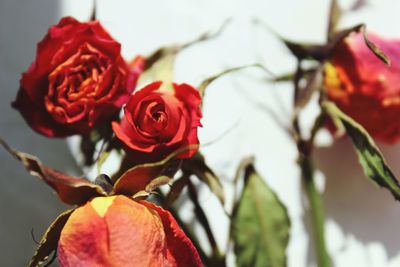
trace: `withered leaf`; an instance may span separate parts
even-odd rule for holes
[[[323,75],[323,69],[322,67],[318,67],[312,71],[305,77],[306,81],[306,85],[302,88],[298,88],[300,89],[297,96],[296,97],[295,102],[295,106],[298,107],[303,108],[309,101],[314,93],[322,87]]]
[[[211,83],[225,75],[234,72],[249,68],[254,68],[252,67],[258,68],[265,72],[269,75],[271,76],[275,76],[271,71],[261,64],[257,63],[253,64],[245,65],[229,68],[224,70],[214,75],[209,77],[202,81],[200,85],[198,87],[199,92],[202,98],[204,98],[205,93],[206,89]]]
[[[51,253],[56,250],[60,236],[62,230],[67,221],[74,210],[72,209],[67,211],[66,211],[59,215],[56,219],[49,227],[46,231],[42,238],[34,255],[28,265],[29,267],[33,267],[40,266],[46,261]]]
[[[337,0],[331,0],[331,3],[329,13],[329,19],[327,32],[328,38],[328,40],[330,40],[332,35],[336,30],[336,28],[339,22],[340,18],[342,14],[342,11]]]
[[[167,195],[165,201],[166,207],[171,207],[172,205],[178,198],[184,188],[187,184],[189,179],[188,175],[183,175],[183,176],[177,179],[176,180],[172,185],[170,190]]]
[[[209,187],[210,191],[214,193],[223,206],[225,201],[225,197],[222,183],[221,183],[220,179],[212,170],[206,163],[204,157],[198,152],[191,158],[184,161],[183,165],[183,169],[189,173],[193,174],[196,176]]]
[[[17,159],[22,162],[24,166],[31,175],[39,177],[47,184],[55,190],[61,200],[65,203],[71,205],[79,205],[84,203],[91,198],[98,196],[104,196],[108,194],[99,186],[91,182],[86,179],[70,176],[46,166],[47,165],[42,164],[39,159],[31,155],[15,150],[9,146],[1,139],[0,140],[1,145],[12,155]]]
[[[173,153],[165,159],[161,161],[153,163],[148,163],[134,166],[134,167],[126,171],[115,181],[114,188],[114,193],[118,194],[133,195],[140,191],[146,191],[146,186],[150,184],[152,180],[156,179],[157,177],[164,176],[173,177],[179,167],[181,160],[179,159],[175,159],[175,156],[183,152],[180,150]]]
[[[150,193],[154,192],[157,188],[163,185],[167,185],[172,180],[170,177],[166,176],[159,176],[151,181],[150,183],[146,185],[145,190],[145,191]]]
[[[215,38],[220,35],[230,20],[226,20],[215,32],[207,32],[202,34],[193,40],[185,43],[181,44],[172,45],[164,47],[158,49],[146,58],[145,62],[144,71],[141,75],[138,82],[139,85],[143,85],[147,83],[152,82],[156,80],[161,80],[164,82],[162,86],[171,86],[173,81],[173,70],[176,58],[179,52],[187,48],[199,43]]]
[[[326,45],[325,50],[325,57],[328,58],[333,52],[337,45],[341,42],[349,35],[354,32],[357,32],[362,31],[365,43],[372,53],[384,63],[390,66],[391,63],[389,57],[382,51],[381,51],[379,47],[370,40],[369,39],[367,33],[365,24],[359,24],[357,25],[347,29],[342,30],[332,35],[330,42]]]

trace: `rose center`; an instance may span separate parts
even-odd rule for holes
[[[164,109],[163,105],[157,104],[155,105],[150,105],[146,115],[145,124],[147,124],[147,127],[145,127],[149,132],[154,133],[162,131],[166,125],[167,121],[167,116],[164,110]]]
[[[143,135],[149,138],[157,138],[161,135],[163,130],[164,130],[168,123],[168,115],[165,109],[164,103],[158,99],[156,100],[152,99],[152,100],[141,102],[143,103],[139,104],[138,110],[140,110],[137,116],[135,121],[136,125]]]
[[[161,111],[157,111],[153,113],[152,116],[153,121],[157,123],[161,123],[165,120],[166,116],[167,115],[163,112]]]
[[[76,53],[71,56],[56,68],[49,76],[49,86],[48,93],[45,99],[46,108],[56,121],[63,123],[73,123],[81,119],[88,114],[88,104],[92,99],[97,101],[106,95],[108,89],[106,75],[109,67],[109,61],[97,49],[86,43],[81,46]]]

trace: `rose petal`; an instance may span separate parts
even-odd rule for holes
[[[344,40],[335,50],[332,56],[331,62],[326,66],[324,83],[327,90],[328,97],[337,104],[340,109],[365,127],[372,136],[380,140],[388,143],[392,143],[400,139],[400,125],[397,114],[400,110],[400,77],[398,74],[400,71],[400,57],[398,53],[400,46],[400,41],[394,40],[387,40],[372,34],[369,39],[375,43],[384,53],[388,55],[392,63],[390,67],[381,62],[369,49],[366,45],[363,37],[361,33],[351,35]]]
[[[199,266],[203,266],[199,255],[195,247],[191,241],[181,229],[176,221],[171,214],[167,211],[149,202],[145,201],[140,201],[140,203],[157,212],[161,219],[164,229],[166,236],[168,252],[168,257],[170,262],[175,262],[176,266],[189,266],[194,267]]]
[[[165,242],[165,234],[160,218],[156,212],[144,205],[124,196],[114,196],[112,197],[102,197],[96,198],[82,207],[78,208],[73,212],[61,233],[59,244],[59,259],[61,266],[169,266],[167,251],[168,242]]]
[[[200,96],[196,89],[186,84],[173,84],[174,92],[161,87],[162,82],[155,82],[146,86],[132,95],[124,109],[124,116],[120,123],[114,122],[113,129],[117,137],[125,146],[128,156],[134,160],[137,164],[145,162],[157,161],[179,149],[193,145],[197,145],[199,141],[197,137],[197,127],[201,126],[200,119],[202,115],[199,106],[201,102]],[[180,158],[186,158],[192,156],[198,149],[193,149],[177,156]]]
[[[121,47],[100,24],[98,21],[81,23],[69,16],[60,20],[58,24],[50,27],[47,34],[38,45],[36,59],[22,76],[21,87],[13,106],[20,111],[25,120],[35,131],[50,137],[63,137],[75,134],[85,135],[97,125],[107,123],[119,110],[128,99],[133,89],[142,68],[139,63],[136,69],[132,70],[120,55]]]

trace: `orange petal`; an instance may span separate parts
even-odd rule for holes
[[[168,256],[169,262],[173,262],[175,266],[182,266],[199,267],[203,266],[199,255],[195,247],[191,241],[186,235],[180,227],[174,218],[171,213],[149,202],[145,201],[140,201],[140,203],[157,212],[160,217],[161,218],[165,233],[168,251]]]
[[[95,198],[83,206],[75,210],[62,231],[59,243],[59,259],[61,266],[152,266],[171,266],[169,259],[166,238],[161,220],[157,212],[125,196],[114,196],[110,197],[101,197]]]

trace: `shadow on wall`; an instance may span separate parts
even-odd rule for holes
[[[320,148],[315,151],[315,166],[326,175],[326,185],[323,197],[327,218],[336,222],[340,227],[345,235],[352,234],[356,240],[365,245],[369,245],[374,242],[382,244],[387,254],[388,261],[399,254],[399,240],[398,227],[400,219],[400,207],[388,191],[380,188],[371,182],[365,177],[359,164],[355,152],[349,139],[344,138],[336,141],[332,147],[324,148]],[[399,177],[400,171],[400,165],[396,164],[396,159],[400,158],[400,145],[389,147],[383,147],[382,152],[386,157],[395,174]]]
[[[48,165],[72,173],[77,173],[77,169],[64,141],[59,139],[51,140],[34,133],[26,124],[18,112],[12,109],[10,103],[15,99],[21,73],[26,70],[35,57],[37,42],[41,40],[50,25],[57,23],[60,17],[59,5],[61,1],[47,0],[34,1],[22,0],[1,0],[0,5],[0,86],[1,90],[0,107],[0,136],[16,149],[36,155]],[[0,152],[1,169],[0,190],[0,257],[2,266],[25,266],[34,252],[36,245],[31,237],[30,231],[34,228],[34,236],[40,240],[42,234],[48,226],[60,212],[67,208],[58,201],[50,188],[43,184],[36,178],[31,176],[23,169],[21,164],[9,155],[1,147]]]

